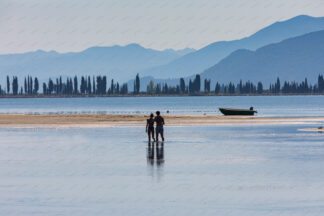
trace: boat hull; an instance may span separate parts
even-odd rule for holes
[[[245,115],[252,116],[258,111],[253,110],[243,109],[237,109],[223,108],[219,108],[220,112],[225,115],[242,115],[247,116]]]

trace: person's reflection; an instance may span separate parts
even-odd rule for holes
[[[156,144],[156,158],[157,166],[159,166],[163,164],[164,162],[164,143],[162,142],[160,146],[160,148],[158,144]]]
[[[160,145],[157,143],[155,145],[155,149],[154,146],[154,142],[148,142],[147,155],[147,160],[149,164],[153,166],[156,161],[157,166],[161,166],[164,162],[164,145],[163,141]],[[156,157],[155,154],[155,150],[156,152]]]
[[[148,163],[150,163],[153,167],[154,163],[154,142],[150,143],[152,142],[148,142],[147,155],[147,159]]]

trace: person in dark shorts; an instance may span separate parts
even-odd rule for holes
[[[153,118],[154,116],[152,112],[150,115],[150,117],[151,118],[147,119],[146,131],[148,135],[148,141],[151,142],[151,135],[153,139],[153,141],[155,141],[154,134],[154,118]]]
[[[156,140],[158,143],[158,135],[160,134],[163,142],[164,140],[163,126],[165,123],[164,124],[164,119],[161,115],[160,117],[160,111],[156,111],[156,115],[157,115],[154,119],[154,120],[156,123]]]

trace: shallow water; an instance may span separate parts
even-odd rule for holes
[[[162,146],[149,148],[144,131],[144,127],[134,127],[83,129],[12,129],[0,128],[0,168],[0,215],[158,215],[321,215],[324,210],[324,182],[324,134],[298,131],[298,128],[315,127],[319,125],[279,126],[259,126],[250,126],[165,127],[167,142]],[[154,159],[151,158],[154,150]]]
[[[252,106],[257,110],[259,116],[309,116],[324,117],[324,96],[234,96],[218,97],[213,97],[116,97],[94,98],[4,98],[0,99],[0,113],[91,113],[127,114],[146,114],[160,109],[164,114],[168,109],[171,114],[220,114],[217,108],[223,107],[248,108]]]

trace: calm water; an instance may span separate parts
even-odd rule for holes
[[[324,134],[298,131],[299,128],[305,128],[323,126],[315,125],[255,126],[225,126],[165,127],[167,143],[157,147],[146,143],[145,127],[130,127],[75,129],[38,129],[0,128],[0,215],[29,216],[114,215],[190,215],[247,215],[322,215],[324,209]],[[259,116],[324,116],[324,96],[292,96],[290,97],[198,97],[120,98],[24,99],[0,99],[0,113],[132,113],[145,114],[157,110],[169,110],[174,114],[218,114],[217,107],[249,107],[253,105],[259,112]]]
[[[16,129],[0,128],[0,202],[1,215],[51,216],[56,215],[64,216],[79,215],[208,215],[288,215],[323,215],[324,207],[324,135],[320,133],[300,132],[297,128],[314,127],[319,125],[279,126],[262,126],[247,126],[165,127],[167,141],[163,147],[150,148],[146,142],[144,127],[127,127],[99,129]]]
[[[231,97],[142,97],[88,98],[31,98],[9,99],[0,99],[0,113],[101,113],[136,114],[146,114],[159,109],[163,112],[169,110],[171,114],[219,114],[218,107],[229,107],[248,108],[252,105],[259,112],[258,116],[324,116],[324,96],[236,96]]]

